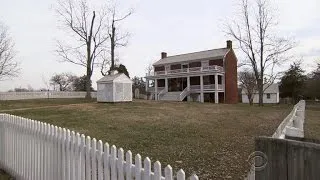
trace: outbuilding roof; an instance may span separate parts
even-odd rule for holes
[[[130,83],[130,82],[132,83],[131,79],[126,76],[126,75],[122,73],[118,73],[118,74],[111,75],[107,75],[97,81],[97,83],[106,83],[117,82]]]
[[[179,55],[169,56],[165,58],[161,59],[153,64],[154,65],[161,65],[174,63],[181,62],[196,60],[209,59],[217,59],[222,58],[228,53],[229,49],[227,48],[218,48],[220,49],[215,49],[197,52],[184,54]]]

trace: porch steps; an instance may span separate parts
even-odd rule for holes
[[[180,101],[180,95],[182,92],[180,91],[178,92],[168,92],[162,95],[160,98],[161,101]]]

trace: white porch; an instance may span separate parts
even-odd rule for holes
[[[214,103],[219,103],[219,98],[222,103],[224,100],[225,85],[224,74],[215,73],[217,74],[201,75],[196,76],[174,77],[168,77],[149,79],[147,77],[146,86],[146,91],[151,94],[150,99],[158,100],[177,101],[184,101],[182,100],[205,102],[205,97],[210,99],[214,99]],[[173,79],[177,80],[176,84],[172,83]],[[180,85],[177,87],[173,87],[177,84]]]

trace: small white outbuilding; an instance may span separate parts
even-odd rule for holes
[[[97,101],[100,102],[128,102],[132,101],[132,80],[122,73],[118,73],[117,71],[113,71],[111,74],[104,77],[97,81]]]
[[[265,89],[263,96],[263,101],[266,105],[268,103],[270,104],[274,104],[279,103],[279,85],[277,84],[272,84],[270,85],[264,85],[264,89]],[[249,103],[249,100],[247,95],[247,91],[246,89],[242,89],[241,96],[242,94],[242,103]],[[253,102],[254,103],[259,103],[259,95],[257,91],[255,93],[254,91]]]

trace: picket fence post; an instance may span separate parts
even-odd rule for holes
[[[110,153],[109,144],[107,143],[105,143],[104,146],[103,162],[104,170],[104,180],[110,180]]]
[[[141,174],[142,168],[142,159],[140,155],[141,154],[137,154],[135,157],[135,179],[138,180],[142,180]]]
[[[132,154],[130,150],[128,152],[127,150],[126,157],[126,180],[132,180]]]
[[[90,136],[87,136],[86,141],[86,152],[85,157],[86,155],[85,159],[86,163],[85,161],[86,167],[85,166],[86,171],[86,180],[91,180],[91,165],[90,152],[91,140]]]
[[[97,160],[98,168],[97,166],[98,176],[98,180],[103,180],[103,144],[101,140],[98,141],[97,150],[98,150],[97,153]]]

